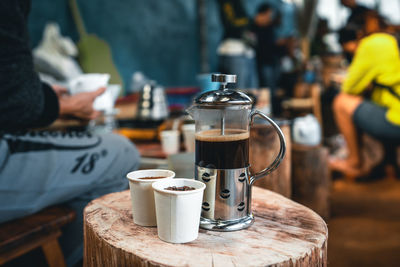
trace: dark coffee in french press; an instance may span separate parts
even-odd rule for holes
[[[249,167],[249,132],[241,129],[231,129],[225,130],[225,134],[221,136],[219,128],[212,130],[208,130],[197,133],[195,137],[196,141],[195,164],[201,167],[220,169],[234,169]]]

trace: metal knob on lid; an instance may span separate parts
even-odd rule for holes
[[[253,103],[252,99],[244,93],[231,89],[226,88],[227,83],[235,83],[237,75],[225,74],[212,74],[211,78],[212,82],[217,82],[221,84],[219,90],[209,91],[202,94],[195,99],[195,103],[197,106],[201,106],[205,108],[221,108],[221,106],[231,106],[244,105],[250,108]]]
[[[211,82],[218,82],[226,84],[229,83],[236,83],[236,75],[228,74],[212,74],[211,80],[213,81]]]

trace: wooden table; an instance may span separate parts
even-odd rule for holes
[[[157,229],[153,227],[141,227],[133,223],[129,191],[106,195],[93,201],[84,210],[84,266],[231,266],[327,266],[327,241],[328,231],[325,222],[313,211],[278,194],[255,186],[253,190],[253,209],[256,220],[253,226],[245,230],[234,232],[219,232],[200,230],[198,239],[192,242],[184,244],[172,244],[161,241],[157,235]]]

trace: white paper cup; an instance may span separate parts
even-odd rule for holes
[[[172,243],[185,243],[195,240],[198,236],[200,220],[201,207],[205,185],[201,182],[190,179],[172,179],[155,182],[152,186],[154,190],[157,219],[157,225],[158,235],[161,240]],[[196,190],[186,191],[178,191],[166,190],[164,189],[170,186],[187,186],[194,187]]]
[[[184,141],[185,147],[187,152],[194,152],[195,150],[195,124],[186,124],[182,126],[182,129],[184,137]]]
[[[75,78],[69,81],[69,90],[72,95],[74,94],[86,92],[92,92],[97,90],[102,87],[107,87],[107,90],[101,95],[96,98],[93,104],[93,109],[110,113],[114,107],[114,103],[116,99],[112,96],[114,95],[107,85],[110,78],[110,74],[90,73],[86,74],[82,74]]]
[[[179,140],[180,132],[176,130],[170,130],[166,131],[163,131],[160,133],[161,139],[162,148],[165,154],[169,155],[178,153],[179,151],[179,144],[180,146]]]
[[[172,171],[168,170],[154,169],[144,170],[134,171],[127,174],[127,178],[129,181],[132,205],[133,217],[134,223],[143,226],[157,226],[156,218],[154,196],[152,185],[153,182],[172,179],[176,174]],[[165,177],[167,178],[151,179],[139,179],[145,177]]]

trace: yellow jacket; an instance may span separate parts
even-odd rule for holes
[[[364,92],[371,83],[375,81],[376,83],[392,87],[395,92],[400,96],[400,60],[399,49],[396,38],[391,35],[383,33],[376,33],[362,39],[357,49],[351,65],[349,67],[348,74],[342,87],[342,91],[351,94],[359,95]],[[374,87],[372,95],[372,101],[381,106],[389,108],[386,114],[387,120],[395,124],[400,126],[400,100],[386,89],[378,87]]]

